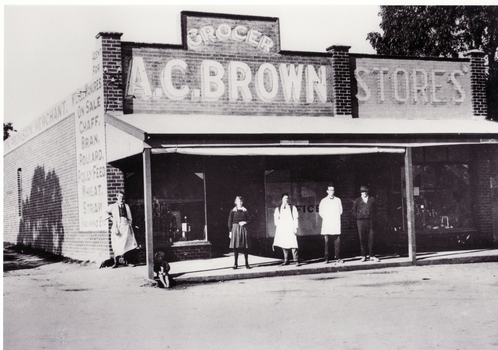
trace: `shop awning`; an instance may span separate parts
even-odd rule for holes
[[[485,120],[483,118],[473,119],[438,120],[402,119],[381,119],[353,118],[349,116],[296,116],[214,115],[174,115],[152,114],[132,114],[113,117],[138,130],[142,130],[150,135],[157,134],[174,135],[201,134],[219,135],[230,134],[353,134],[408,134],[412,135],[441,134],[482,134],[498,136],[498,123]]]
[[[485,120],[456,120],[354,119],[350,117],[240,116],[214,115],[184,115],[136,114],[115,116],[106,113],[108,161],[110,162],[141,153],[144,148],[152,148],[152,154],[167,153],[231,156],[244,155],[324,155],[386,153],[403,153],[407,147],[437,146],[448,145],[488,143],[498,143],[498,123]],[[239,143],[231,144],[180,144],[169,142],[179,135],[279,135],[280,143],[252,144]],[[308,135],[351,135],[350,141],[333,143],[285,143],[285,135]],[[469,136],[467,140],[458,141],[452,140],[438,140],[414,142],[394,142],[383,139],[381,135],[410,135],[415,138],[419,135],[440,135]],[[354,141],[356,135],[374,135],[378,140],[367,143]],[[164,135],[165,143],[156,143],[154,147],[148,144],[148,137],[154,135]]]
[[[175,148],[156,148],[152,149],[152,154],[175,153],[194,155],[217,156],[295,156],[318,155],[335,155],[358,154],[385,153],[405,153],[405,148],[390,148],[368,147],[179,147]]]
[[[147,146],[144,141],[145,132],[137,129],[110,116],[106,115],[106,142],[107,162],[111,162],[128,157],[133,155],[142,153],[143,149]]]

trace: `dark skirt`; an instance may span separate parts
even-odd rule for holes
[[[229,248],[232,249],[248,249],[250,248],[250,244],[248,234],[246,229],[245,226],[241,226],[238,224],[233,224],[232,229],[232,237],[230,241],[230,245]]]

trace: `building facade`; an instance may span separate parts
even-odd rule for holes
[[[278,18],[192,12],[181,12],[182,45],[174,45],[122,42],[120,33],[99,33],[93,57],[93,79],[36,119],[32,124],[4,142],[4,241],[26,244],[77,259],[96,260],[112,256],[105,207],[114,201],[117,191],[124,190],[133,212],[135,232],[149,264],[155,251],[164,250],[170,260],[210,258],[228,252],[228,216],[236,196],[241,195],[251,216],[252,253],[271,257],[274,232],[273,213],[282,193],[287,192],[300,213],[299,244],[303,258],[317,258],[323,255],[318,204],[332,183],[343,204],[342,227],[344,255],[356,256],[360,250],[351,208],[361,185],[368,185],[378,202],[376,249],[379,254],[407,254],[415,260],[415,251],[469,247],[488,247],[498,240],[498,124],[486,120],[487,111],[483,53],[471,52],[463,59],[392,57],[352,54],[347,46],[332,46],[322,53],[281,51]]]

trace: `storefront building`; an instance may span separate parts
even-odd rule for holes
[[[485,70],[483,53],[471,51],[464,59],[414,58],[351,54],[348,46],[332,46],[323,53],[283,51],[280,47],[279,19],[275,18],[192,12],[182,12],[182,45],[172,45],[122,42],[120,33],[98,33],[92,80],[35,120],[30,126],[4,142],[4,241],[27,244],[78,259],[91,260],[105,259],[112,255],[104,208],[115,200],[116,192],[124,189],[134,217],[135,232],[150,264],[153,252],[163,250],[170,260],[210,258],[228,252],[228,215],[238,194],[251,214],[252,254],[275,256],[271,246],[274,234],[273,214],[282,193],[287,192],[300,214],[299,244],[303,258],[321,258],[323,254],[318,205],[331,182],[343,204],[342,227],[344,255],[354,256],[359,254],[356,226],[350,210],[361,185],[368,185],[379,204],[375,250],[380,254],[407,254],[415,261],[415,251],[469,247],[491,247],[498,239],[498,124],[486,120]]]

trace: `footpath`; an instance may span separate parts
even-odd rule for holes
[[[223,256],[210,259],[177,261],[170,263],[171,269],[169,273],[173,280],[172,286],[185,284],[215,282],[271,277],[314,274],[391,268],[412,266],[415,264],[407,257],[393,256],[379,256],[380,262],[361,262],[360,257],[346,258],[342,264],[336,264],[332,261],[326,265],[323,259],[303,260],[300,267],[292,263],[281,267],[283,261],[279,259],[249,255],[250,270],[245,268],[243,256],[239,256],[239,265],[238,269],[233,269],[233,254],[228,254]],[[109,268],[99,269],[100,263],[81,262],[77,263],[63,259],[54,261],[42,256],[27,253],[19,254],[4,248],[4,277],[42,274],[46,275],[64,273],[68,284],[76,284],[85,282],[86,287],[99,287],[106,288],[110,285],[116,288],[125,287],[158,286],[157,280],[148,280],[148,269],[146,265],[138,265],[134,267],[122,266],[115,269]],[[475,249],[467,250],[417,253],[416,266],[428,265],[459,264],[489,262],[498,262],[498,249]]]
[[[249,255],[249,261],[251,269],[246,269],[243,264],[243,257],[239,257],[239,265],[238,269],[233,269],[233,254],[228,254],[222,257],[203,260],[180,261],[170,263],[171,268],[170,275],[177,283],[189,283],[212,282],[257,278],[324,273],[401,267],[414,265],[408,257],[390,256],[379,256],[381,262],[361,262],[359,257],[344,259],[342,264],[337,264],[332,261],[327,265],[322,259],[301,261],[301,267],[291,263],[285,266],[281,266],[283,260]],[[416,265],[459,264],[483,262],[498,262],[498,249],[476,249],[469,250],[417,253]],[[147,277],[147,266],[136,266],[132,272]]]

